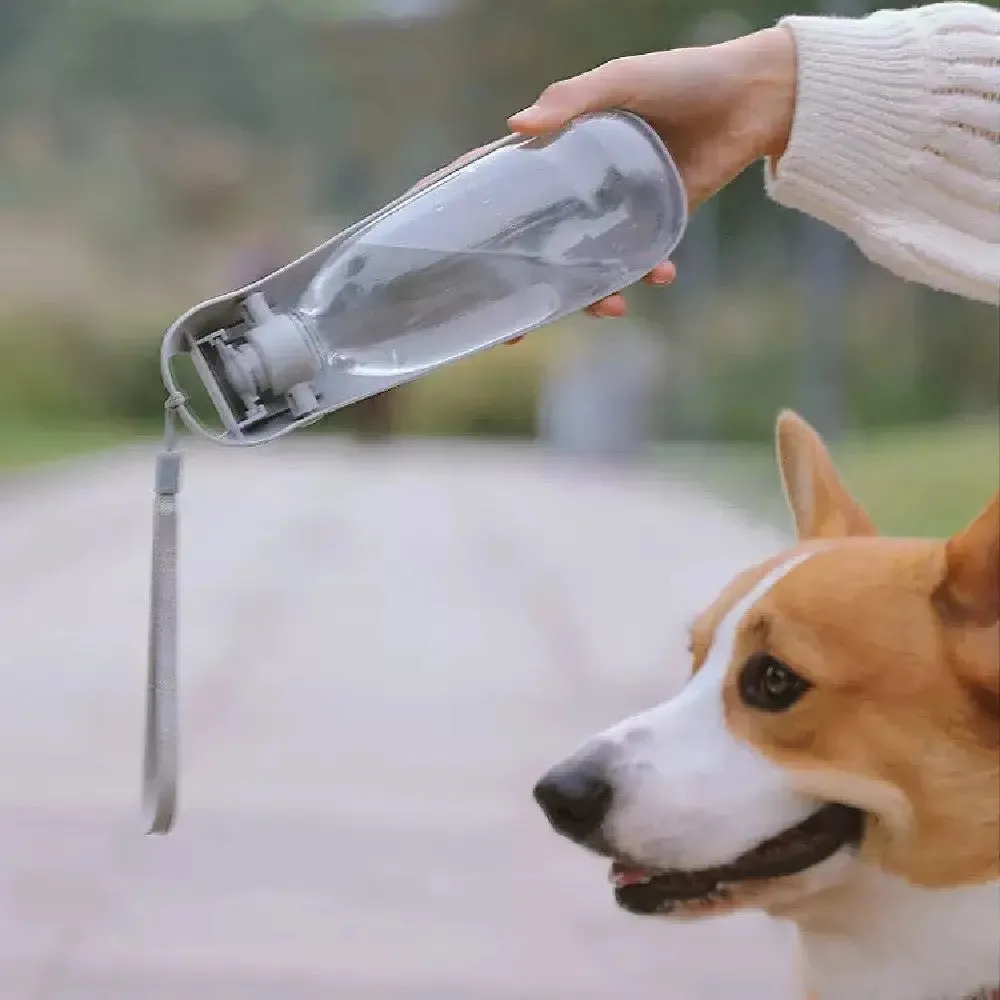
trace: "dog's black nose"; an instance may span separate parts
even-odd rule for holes
[[[614,788],[608,777],[606,753],[589,752],[574,757],[550,770],[534,787],[534,797],[557,832],[578,843],[583,843],[598,833],[611,808],[614,796]]]

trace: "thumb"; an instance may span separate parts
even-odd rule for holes
[[[525,134],[534,134],[561,127],[582,114],[626,107],[631,98],[627,82],[627,67],[624,60],[614,60],[586,73],[554,83],[545,89],[534,104],[511,117],[507,122],[513,131]]]

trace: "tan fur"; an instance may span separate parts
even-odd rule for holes
[[[783,482],[798,534],[798,545],[825,549],[771,589],[743,621],[725,693],[729,727],[791,772],[803,792],[857,806],[869,815],[862,852],[867,859],[919,886],[942,887],[976,884],[1000,877],[1000,637],[996,628],[1000,612],[1000,493],[971,525],[946,542],[878,538],[867,514],[845,489],[819,436],[800,417],[784,412],[777,425],[777,451]],[[770,714],[749,710],[738,697],[737,676],[748,654],[767,650],[814,684],[810,694],[786,713]],[[692,627],[692,654],[698,670],[720,619],[769,569],[773,562],[739,575]],[[755,887],[753,904],[781,913],[785,894],[775,883],[772,906],[765,886]]]
[[[945,548],[946,575],[933,595],[939,606],[951,619],[968,625],[986,627],[995,626],[1000,618],[1000,490],[989,505],[971,525],[948,541]]]

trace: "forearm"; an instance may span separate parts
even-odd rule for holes
[[[791,17],[781,23],[795,38],[797,65],[796,105],[787,145],[780,159],[767,161],[766,184],[772,199],[822,220],[847,234],[869,258],[905,278],[974,299],[1000,305],[1000,12],[974,4],[945,3],[902,11],[884,11],[862,19]]]

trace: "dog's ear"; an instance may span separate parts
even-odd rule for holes
[[[934,604],[944,623],[961,628],[961,655],[956,658],[956,668],[979,706],[984,709],[994,725],[1000,716],[1000,631],[1000,490],[973,523],[944,543],[943,576],[933,594]]]
[[[997,624],[1000,619],[1000,491],[998,491],[987,506],[971,524],[948,540],[945,545],[944,575],[934,594],[934,601],[939,610],[950,620],[973,626],[988,627]]]
[[[776,438],[777,457],[783,486],[799,540],[853,536],[869,536],[877,534],[876,528],[863,508],[850,496],[839,477],[827,449],[816,431],[794,412],[787,410],[781,413],[777,421]]]

